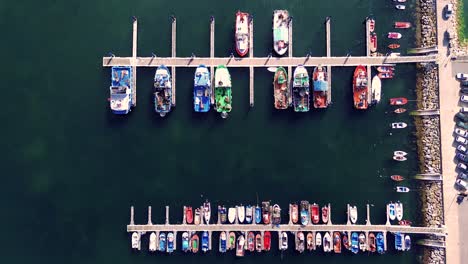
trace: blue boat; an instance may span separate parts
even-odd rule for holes
[[[354,232],[352,232],[351,237],[351,251],[355,254],[357,254],[359,251],[359,238],[358,233]]]
[[[219,250],[221,253],[225,253],[226,251],[227,245],[226,247],[227,243],[227,236],[225,231],[223,231],[220,233]]]
[[[171,111],[172,101],[172,85],[171,76],[169,71],[167,67],[162,65],[157,68],[154,78],[154,103],[155,111],[160,114],[161,118]]]
[[[211,77],[210,73],[208,69],[205,65],[199,65],[195,71],[194,84],[193,94],[194,106],[194,112],[207,112],[210,110],[211,90]]]
[[[405,235],[404,241],[405,243],[405,251],[409,251],[411,248],[411,239],[409,235]]]
[[[209,233],[207,231],[203,231],[202,236],[202,250],[203,252],[207,252],[209,249]]]
[[[161,232],[159,236],[159,251],[164,252],[166,251],[166,237],[165,233],[163,233]]]
[[[182,235],[182,251],[187,252],[190,250],[189,245],[189,236],[188,232],[184,232]]]
[[[123,66],[112,66],[111,76],[110,97],[109,99],[111,111],[115,114],[123,115],[129,113],[134,105],[133,96],[134,91],[133,82],[133,72],[131,67]]]
[[[308,225],[309,221],[309,208],[310,206],[308,201],[301,201],[300,208],[300,214],[301,224],[305,226],[306,225]]]
[[[172,253],[174,250],[174,233],[170,232],[167,235],[167,251],[168,253]]]
[[[247,224],[251,224],[253,219],[252,218],[253,207],[251,205],[247,205],[245,211],[245,221]]]
[[[403,250],[403,243],[402,234],[400,233],[395,233],[395,249],[401,251]]]
[[[380,255],[381,254],[385,253],[384,244],[384,238],[383,233],[379,232],[376,237],[377,251]]]
[[[260,224],[262,220],[262,211],[260,206],[259,208],[258,204],[255,208],[255,220],[256,224]]]

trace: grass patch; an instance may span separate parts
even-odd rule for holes
[[[458,0],[457,17],[457,31],[460,44],[467,44],[468,40],[467,24],[466,26],[467,21],[465,21],[464,8],[465,8],[464,4],[466,4],[463,2],[468,1],[468,0]]]

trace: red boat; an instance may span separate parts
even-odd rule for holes
[[[193,222],[193,214],[192,207],[186,207],[186,211],[185,212],[186,216],[186,220],[187,224],[192,224]]]
[[[395,22],[394,27],[400,29],[406,29],[411,27],[411,23],[409,22]]]
[[[252,252],[254,251],[255,247],[255,242],[254,244],[255,236],[253,232],[249,232],[248,235],[247,243],[248,247],[248,250]]]
[[[348,238],[345,232],[342,237],[342,241],[343,245],[346,249],[349,249],[350,246]]]
[[[393,111],[398,114],[406,112],[406,109],[404,108],[398,108]]]
[[[413,223],[411,221],[407,220],[402,220],[398,222],[400,226],[401,225],[405,226],[409,226]]]
[[[354,72],[353,83],[353,95],[354,107],[357,109],[367,109],[368,107],[368,79],[367,72],[365,67],[361,65],[360,65],[358,66],[357,66]]]
[[[390,101],[390,105],[404,105],[408,102],[407,98],[401,97],[397,98],[391,98]]]
[[[296,224],[298,221],[298,206],[297,204],[293,204],[291,210],[291,218],[293,223]]]
[[[381,79],[390,79],[394,77],[394,73],[392,72],[386,72],[382,73],[378,73],[378,77]]]
[[[388,36],[389,39],[400,39],[402,37],[401,33],[395,32],[389,32],[387,36]]]
[[[390,44],[389,43],[388,48],[392,49],[396,49],[400,47],[400,44],[392,43],[394,44]]]
[[[269,251],[270,250],[271,240],[271,235],[269,231],[265,231],[263,240],[264,248],[265,251]]]
[[[244,56],[248,53],[249,49],[250,33],[249,25],[250,15],[247,13],[242,12],[238,11],[236,14],[236,25],[235,32],[236,52],[237,52],[239,56],[243,57]]]
[[[375,21],[374,19],[370,19],[369,22],[369,30],[371,33],[374,32],[375,28]]]
[[[321,210],[322,212],[322,221],[325,225],[328,221],[328,216],[329,218],[328,212],[328,208],[327,206],[323,206]]]
[[[376,52],[377,48],[377,34],[376,36],[375,32],[372,32],[370,38],[370,51],[372,52]]]
[[[404,177],[400,175],[391,175],[391,179],[398,182],[401,181],[405,180],[404,179]]]
[[[310,212],[311,220],[313,224],[318,224],[319,222],[319,207],[318,205],[314,203],[315,204],[310,205]]]
[[[376,250],[376,239],[375,234],[371,232],[370,234],[369,232],[368,241],[368,247],[370,252],[375,252]]]
[[[378,68],[377,66],[377,71],[380,72],[392,72],[394,71],[394,67],[390,66],[379,66]]]
[[[340,232],[334,232],[333,235],[333,243],[334,247],[333,245],[334,251],[336,253],[341,253],[341,241]]]

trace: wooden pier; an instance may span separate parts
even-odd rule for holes
[[[293,57],[293,26],[292,28],[293,23],[293,19],[292,17],[288,18],[290,19],[288,26],[289,27],[288,34],[289,45],[288,48],[288,57],[291,58]],[[293,80],[292,71],[292,66],[294,65],[289,65],[287,66],[288,76],[288,81],[289,93],[291,96],[289,96],[289,105],[292,105],[292,87],[291,81]]]
[[[215,56],[215,20],[214,16],[211,16],[210,19],[210,58],[211,62],[210,64],[211,84],[211,104],[213,105],[215,104],[214,89],[214,74],[215,76],[213,59]]]
[[[171,49],[171,54],[172,58],[176,58],[176,19],[173,15],[172,17],[172,28],[171,33],[172,39],[171,37],[172,42]],[[172,75],[172,105],[175,106],[176,104],[176,67],[174,66],[171,67]]]
[[[250,107],[254,107],[254,67],[250,66],[249,69],[249,93]],[[250,31],[249,38],[249,57],[252,58],[254,57],[254,40],[253,35],[254,37],[253,19],[254,18],[250,17],[249,26],[249,33]]]
[[[137,106],[136,105],[136,94],[137,88],[136,84],[137,72],[136,68],[137,66],[137,34],[138,22],[136,18],[133,18],[133,28],[132,49],[132,62],[130,66],[132,67],[133,78],[131,79],[132,81],[132,85],[133,89],[132,96],[133,107]]]
[[[331,18],[329,17],[327,17],[325,22],[326,26],[326,52],[327,57],[331,57]],[[328,94],[327,101],[329,105],[331,103],[332,93],[332,75],[331,66],[329,65],[327,66],[328,82]]]

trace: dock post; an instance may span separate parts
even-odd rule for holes
[[[316,250],[316,233],[317,232],[313,231],[312,232],[313,240],[312,238],[313,244],[313,250]]]
[[[148,225],[152,225],[152,207],[150,206],[148,206]]]
[[[331,57],[331,46],[330,41],[331,43],[331,36],[330,38],[331,32],[330,33],[331,25],[331,18],[327,16],[325,21],[326,27],[326,49],[327,57]]]
[[[370,105],[372,102],[372,82],[371,77],[372,79],[371,70],[371,66],[369,65],[367,65],[367,69],[368,89],[370,92],[367,93],[368,97],[368,104]]]
[[[365,231],[366,241],[366,250],[369,251],[370,250],[369,243],[369,231]]]
[[[385,231],[383,231],[384,243],[384,251],[387,251],[387,232]]]
[[[289,204],[289,220],[288,225],[292,225],[292,206],[293,205]]]
[[[293,56],[293,34],[293,19],[291,16],[290,19],[288,26],[289,26],[288,35],[289,41],[289,45],[288,50],[289,48],[288,54],[291,59]],[[290,82],[292,78],[292,67],[290,66],[288,66],[288,81],[287,81],[289,89],[289,94],[292,95],[292,86]],[[289,96],[289,105],[292,105],[292,96]]]
[[[250,76],[249,77],[249,91],[250,91],[249,95],[250,103],[250,107],[253,107],[254,105],[254,67],[250,66],[249,69]],[[249,38],[249,57],[252,58],[253,58],[254,54],[253,45],[253,18],[251,18],[249,22],[249,33],[250,31]]]
[[[331,17],[326,17],[326,23],[325,21],[326,27],[326,49],[327,57],[331,57]],[[332,81],[331,83],[332,77],[331,66],[328,65],[327,68],[328,86],[328,90],[327,103],[329,104],[331,103],[332,93]]]
[[[252,225],[256,225],[256,219],[255,221],[256,217],[256,211],[255,207],[252,207]]]
[[[183,217],[182,224],[185,225],[187,224],[186,217],[186,206],[183,206]]]
[[[366,18],[366,24],[365,22],[366,30],[366,56],[370,56],[370,34],[369,25],[370,21],[369,18]]]
[[[389,204],[387,204],[386,207],[386,225],[389,225],[387,226],[391,225],[389,217],[389,212],[388,214],[389,210]]]
[[[370,205],[368,204],[366,205],[367,213],[366,225],[371,225],[370,216]]]
[[[331,214],[331,206],[329,202],[328,207],[328,225],[332,225]]]
[[[133,17],[133,24],[132,53],[132,66],[133,78],[131,79],[133,88],[132,95],[132,101],[133,105],[131,106],[135,107],[136,105],[136,95],[137,85],[136,87],[137,72],[136,68],[137,62],[137,34],[138,22],[136,18],[137,17]]]
[[[248,249],[248,245],[247,240],[249,231],[246,230],[244,233],[246,243],[245,241],[244,245],[244,249],[247,250]]]
[[[261,231],[261,250],[263,251],[265,249],[264,246],[264,231]]]
[[[204,208],[202,205],[200,208],[200,214],[201,218],[200,221],[200,225],[204,225],[205,224],[204,213]]]
[[[220,225],[221,224],[220,213],[220,207],[222,207],[218,205],[217,221],[217,224]]]
[[[159,250],[159,239],[160,231],[156,231],[155,234],[156,232],[156,248],[157,246],[156,250]]]
[[[165,224],[168,225],[169,225],[169,206],[165,206],[166,212]]]
[[[171,49],[172,47],[171,54],[172,58],[176,58],[176,19],[173,15],[172,18],[172,44]],[[172,105],[175,106],[176,106],[176,67],[174,66],[173,65],[171,70],[172,78]]]
[[[237,216],[238,212],[238,207],[236,204],[235,211],[235,216],[236,214],[234,224],[236,225],[240,224],[238,222],[238,214]],[[245,236],[245,239],[247,239],[247,236]]]
[[[174,239],[173,248],[174,252],[176,250],[177,240],[177,231],[173,231],[174,235]]]
[[[212,250],[212,231],[208,231],[209,235],[209,250]]]
[[[282,240],[281,235],[281,231],[276,232],[278,233],[278,241],[279,245],[278,243],[279,248],[277,249],[281,250],[281,244],[282,246],[281,242],[281,238]]]
[[[215,20],[214,16],[211,16],[210,19],[210,60],[211,60],[210,64],[211,84],[211,104],[213,105],[215,104],[214,91],[214,70],[213,59],[215,55],[214,49],[215,41]]]
[[[351,224],[350,219],[350,207],[348,203],[347,206],[347,225],[350,225]]]
[[[130,209],[131,212],[130,217],[130,225],[134,225],[134,208],[132,205]]]

